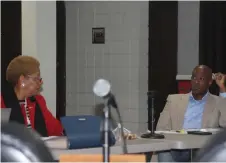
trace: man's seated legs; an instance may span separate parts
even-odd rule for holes
[[[171,154],[171,151],[162,151],[157,153],[158,161],[159,162],[175,162]]]
[[[191,150],[169,150],[171,151],[166,151],[158,152],[158,162],[189,162],[191,159]]]

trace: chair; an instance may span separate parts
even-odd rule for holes
[[[11,123],[5,123],[1,124],[1,162],[53,162],[54,160],[49,150],[41,139],[41,138],[36,132],[26,128],[25,126],[17,123],[13,123],[9,122]]]
[[[226,129],[225,129],[219,133],[215,135],[208,141],[204,147],[200,149],[195,159],[194,158],[194,162],[226,162],[226,145],[225,147],[226,139]]]

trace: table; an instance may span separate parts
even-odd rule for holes
[[[177,134],[163,134],[165,135],[165,139],[156,140],[154,139],[144,139],[128,140],[127,143],[128,153],[143,153],[156,151],[160,151],[174,149],[192,149],[199,148],[203,147],[206,142],[210,139],[212,135],[204,136],[197,135]],[[55,139],[45,141],[46,145],[51,149],[52,154],[54,157],[54,159],[58,160],[60,155],[65,154],[100,154],[102,153],[102,149],[101,147],[97,148],[93,148],[79,149],[71,150],[67,149],[67,141],[66,137],[59,137],[57,138],[53,138]],[[115,146],[111,147],[111,150],[110,148],[112,154],[121,154],[123,153],[120,142],[117,142]]]
[[[170,148],[173,149],[192,149],[199,148],[203,147],[206,143],[213,135],[198,135],[182,134],[164,134],[165,136],[165,140],[171,141],[172,142]]]
[[[128,153],[143,153],[153,151],[170,150],[173,142],[165,140],[161,140],[141,139],[137,139],[135,140],[128,140],[127,143]],[[102,154],[102,149],[101,147],[95,148],[77,149],[71,150],[67,149],[66,137],[60,137],[60,138],[46,141],[46,145],[51,149],[52,154],[56,160],[58,159],[60,155],[65,154]],[[120,142],[117,142],[116,145],[111,147],[111,149],[110,149],[112,154],[123,154],[123,153]]]

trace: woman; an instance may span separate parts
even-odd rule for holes
[[[60,136],[63,132],[63,128],[61,124],[51,113],[46,106],[46,102],[43,96],[39,94],[41,87],[42,83],[42,79],[40,76],[40,67],[39,69],[40,63],[36,59],[30,56],[18,56],[11,61],[7,68],[6,75],[6,80],[7,80],[2,89],[1,96],[1,108],[11,108],[10,121],[15,121],[35,130],[43,137],[52,136]]]

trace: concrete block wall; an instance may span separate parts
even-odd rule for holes
[[[147,98],[146,93],[148,89],[148,14],[148,1],[138,2],[116,2],[104,1],[100,2],[72,1],[65,1],[66,5],[66,61],[67,65],[66,69],[67,73],[66,84],[67,90],[66,115],[95,114],[94,106],[102,102],[102,100],[94,95],[92,91],[93,83],[100,78],[104,78],[110,81],[112,85],[112,91],[116,96],[118,102],[125,127],[135,132],[144,131],[147,127]],[[105,27],[106,40],[105,44],[92,44],[92,27]],[[112,109],[114,118],[116,112]]]

